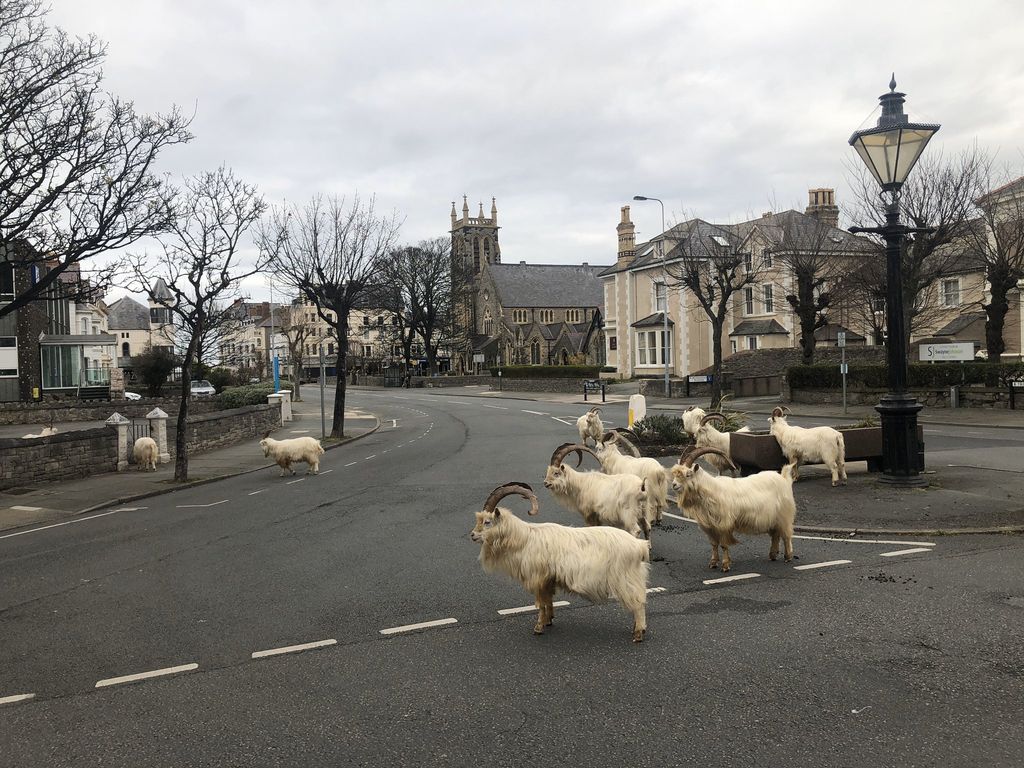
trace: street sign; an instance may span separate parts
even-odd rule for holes
[[[919,359],[923,362],[962,361],[969,361],[974,359],[974,346],[972,342],[963,342],[961,343],[931,344],[921,344],[919,348]]]
[[[839,347],[846,347],[846,331],[839,331],[837,334],[837,343]]]
[[[482,363],[486,360],[484,354],[473,354],[473,363]]]
[[[687,377],[690,383],[710,383],[713,376],[707,375],[691,375]]]
[[[844,362],[844,363],[841,364],[841,374],[844,375],[844,376],[848,374],[848,364]]]

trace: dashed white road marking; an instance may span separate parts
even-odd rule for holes
[[[669,517],[691,523],[696,524],[695,520],[688,518],[675,514],[667,512],[664,512],[663,515]]]
[[[284,647],[253,652],[250,657],[255,659],[300,652],[311,649],[331,646],[337,644],[337,639],[328,639]]]
[[[665,587],[653,587],[646,590],[648,594],[659,593],[667,591]]]
[[[933,542],[922,542],[891,540],[831,537],[804,535],[794,535],[794,538],[808,540],[833,541],[847,543],[881,544],[894,545],[909,545],[932,548],[937,545]]]
[[[457,618],[447,618],[442,619],[378,630],[381,635],[389,635],[422,629],[453,624],[457,623]]]
[[[29,506],[19,505],[13,505],[9,508],[12,510],[33,512],[40,511],[42,507]]]
[[[289,431],[293,434],[307,434],[311,431],[309,430],[291,430]]]
[[[187,664],[118,677],[101,680],[95,684],[95,688],[107,687],[152,678],[173,675],[198,669],[198,663]]]
[[[549,415],[548,413],[544,412],[539,412],[530,410],[522,409],[521,409],[523,413],[528,413],[536,415]]]
[[[713,579],[703,580],[703,584],[708,585],[743,580],[759,577],[760,573],[744,573],[746,574],[741,574]]]
[[[359,462],[351,462],[344,465],[345,467],[349,467],[354,465],[358,463]]]
[[[116,513],[123,510],[113,510],[86,517],[60,523],[48,525],[33,529],[9,534],[0,535],[0,539],[2,539],[34,533],[45,530],[62,526],[79,523]]]
[[[551,418],[556,421],[560,422],[569,426],[574,426],[575,422],[565,418],[557,417],[552,416]]]
[[[483,407],[495,409],[509,410],[508,409],[507,407],[491,405],[489,404],[480,404],[482,408]]]
[[[334,471],[334,469],[327,469],[329,470],[324,470],[319,472],[320,475],[323,475],[328,474]]]
[[[9,704],[32,699],[37,695],[34,693],[30,693],[26,694],[19,694],[0,697],[0,705]]]
[[[928,552],[933,551],[929,548],[921,547],[888,552],[884,553],[880,553],[880,556],[885,557],[891,557],[911,554],[915,553]]]
[[[368,460],[372,459],[376,457],[376,454],[372,454],[374,455],[367,456],[364,460]]]
[[[297,483],[302,482],[307,479],[304,477],[296,479],[287,482],[288,485]]]
[[[149,508],[144,506],[140,506],[138,507],[121,507],[113,511],[116,512],[126,512],[142,510]]]
[[[392,419],[392,428],[397,428],[397,419]]]
[[[255,491],[251,492],[248,493],[249,496],[256,495],[265,491],[267,489],[260,489]]]
[[[853,561],[844,559],[842,560],[837,560],[793,566],[795,570],[808,570],[847,564],[849,564]]]
[[[229,499],[226,499],[206,504],[196,504],[176,505],[176,508],[206,508],[219,505],[225,503],[229,502]]]
[[[496,612],[501,616],[515,615],[532,612],[538,610],[535,605],[527,605],[518,607],[505,609],[500,609]],[[570,605],[570,601],[560,601],[552,602],[552,607],[565,607]]]

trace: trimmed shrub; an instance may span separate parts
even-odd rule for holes
[[[235,373],[229,369],[223,368],[214,368],[208,372],[206,378],[215,388],[218,393],[222,393],[226,388],[238,383]]]
[[[268,395],[273,394],[274,388],[272,383],[261,383],[227,388],[220,395],[221,403],[225,409],[235,408],[266,403]]]
[[[675,445],[682,445],[690,442],[689,436],[684,430],[681,418],[662,414],[654,414],[634,422],[632,429],[644,443]]]
[[[908,386],[912,388],[943,388],[956,385],[982,385],[990,387],[1006,386],[1008,380],[1024,378],[1024,363],[1007,363],[967,362],[963,363],[916,363],[908,365]],[[787,377],[790,387],[798,389],[841,389],[842,377],[838,364],[826,365],[795,366],[787,369]],[[884,365],[865,364],[859,365],[850,364],[848,368],[847,385],[853,388],[884,389],[888,388],[888,367]]]
[[[597,378],[601,370],[601,366],[567,365],[554,366],[540,365],[518,365],[514,366],[505,366],[501,368],[503,378],[531,379],[538,378]],[[496,377],[499,369],[493,366],[490,370],[492,376]]]

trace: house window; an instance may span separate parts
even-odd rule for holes
[[[130,346],[128,342],[124,342],[122,345],[122,357],[130,357]]]
[[[752,254],[748,252],[749,253],[744,254],[744,268],[746,273],[749,274],[753,271],[753,263]]]
[[[666,336],[664,331],[639,331],[637,335],[637,366],[652,366],[665,365],[667,351],[668,363],[671,364],[671,350],[665,347]],[[671,342],[671,331],[667,341]],[[662,345],[659,347],[659,340]]]
[[[773,285],[765,285],[762,287],[763,291],[763,306],[764,312],[769,313],[774,312],[773,295]]]
[[[667,311],[667,285],[663,282],[658,282],[654,284],[655,294],[655,311],[659,312],[663,312]]]
[[[737,341],[734,339],[730,341],[731,349],[731,351],[734,355],[737,351],[737,346],[738,348]]]
[[[617,350],[617,336],[609,336],[609,349],[615,351],[613,350]]]
[[[17,341],[17,337],[0,337],[0,377],[17,377],[18,373],[18,362]]]
[[[746,338],[748,350],[754,350],[758,349],[758,336],[747,336]]]
[[[84,317],[80,319],[81,333],[84,335],[88,335],[90,332],[90,321],[88,317]]]
[[[14,268],[9,262],[0,263],[0,301],[8,302],[13,301],[15,297],[14,284]]]
[[[960,295],[960,283],[959,279],[942,280],[942,305],[945,307],[959,307],[961,302]]]
[[[69,388],[79,386],[80,382],[82,355],[81,346],[59,345],[41,347],[42,379],[43,389]]]
[[[773,257],[771,251],[766,250],[763,254],[763,266],[766,268],[773,268]]]
[[[327,346],[328,348],[328,354],[330,355],[334,355],[334,344],[333,342],[329,342]]]
[[[372,345],[363,345],[362,350],[363,348],[363,357],[370,357],[372,354]]]
[[[368,327],[363,329],[362,334],[362,338],[364,339],[368,339],[369,337],[369,331]]]
[[[751,286],[744,289],[744,315],[754,315],[754,290]]]

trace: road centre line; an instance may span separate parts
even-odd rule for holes
[[[557,417],[552,416],[551,418],[556,421],[560,422],[569,426],[574,426],[575,422],[565,418]]]
[[[30,693],[26,694],[19,694],[0,697],[0,705],[14,703],[29,700],[35,697],[36,693]]]
[[[917,553],[933,551],[929,548],[923,547],[921,548],[913,548],[883,553],[879,553],[881,557],[892,557]]]
[[[687,522],[696,524],[695,520],[678,515],[664,511],[663,515],[669,517]]]
[[[498,609],[497,614],[504,616],[514,615],[528,613],[538,610],[536,605],[529,605],[505,609]],[[565,607],[570,605],[570,601],[560,601],[552,602],[552,607]]]
[[[837,560],[793,566],[795,570],[807,570],[828,567],[845,564],[849,564],[853,561],[843,559],[845,560]]]
[[[34,512],[39,511],[43,508],[32,506],[14,505],[9,508],[12,510]]]
[[[0,535],[0,539],[3,539],[18,536],[67,525],[79,523],[116,513],[124,510],[113,510],[98,514],[65,522],[54,524],[19,532],[2,535]]]
[[[882,544],[895,545],[911,545],[931,548],[937,545],[933,542],[923,542],[888,540],[830,537],[806,535],[794,535],[794,538],[808,540],[834,541],[848,543]]]
[[[529,413],[535,415],[549,415],[548,413],[544,412],[539,412],[530,410],[522,409],[522,412],[527,413]]]
[[[389,635],[422,629],[453,624],[459,620],[453,618],[441,619],[413,624],[395,627],[379,630],[379,633],[383,635]]]
[[[703,580],[703,584],[707,585],[744,580],[758,577],[762,574],[756,573],[744,573],[746,574],[741,574],[719,578]]]
[[[228,499],[218,501],[207,504],[198,504],[176,505],[176,508],[206,508],[219,505],[231,501]]]
[[[267,489],[261,489],[248,493],[249,496],[256,495],[265,491]]]
[[[508,410],[508,407],[489,405],[491,404],[481,404],[480,403],[481,407],[496,409]]]
[[[334,471],[334,469],[328,469],[320,472],[318,473],[322,475],[327,474],[328,474]]]
[[[665,592],[667,588],[663,587],[653,587],[646,590],[648,594],[651,594]]]
[[[358,463],[359,462],[351,462],[344,465],[345,467],[349,467],[354,465]]]
[[[376,454],[374,454],[364,458],[364,460],[368,460],[372,459],[376,457]]]
[[[198,669],[198,663],[187,664],[118,677],[101,680],[95,684],[95,688],[107,687],[152,678],[173,675]]]
[[[337,644],[337,639],[327,639],[301,644],[254,652],[250,655],[253,659],[270,657],[273,656],[299,652],[311,649],[331,646]]]
[[[303,481],[307,478],[304,477],[293,480],[287,482],[288,485],[298,483]]]

